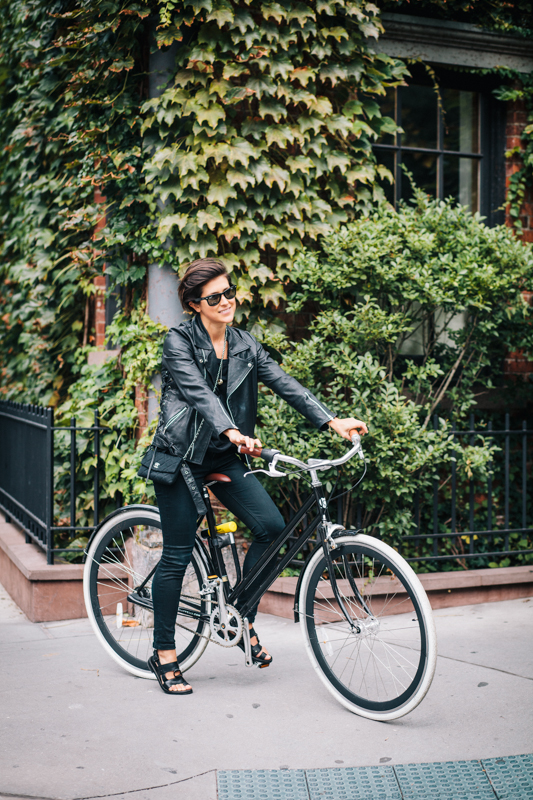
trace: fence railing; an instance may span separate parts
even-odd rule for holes
[[[512,557],[533,553],[532,544],[533,528],[528,525],[528,510],[532,501],[527,491],[532,482],[528,479],[531,466],[528,460],[529,443],[533,432],[524,420],[512,429],[510,415],[506,413],[503,428],[493,429],[492,421],[476,427],[475,414],[470,414],[468,429],[460,430],[452,426],[453,441],[457,448],[464,444],[473,445],[486,440],[498,447],[483,479],[472,475],[465,479],[458,475],[457,460],[453,458],[449,475],[436,477],[433,482],[431,503],[425,502],[425,513],[420,492],[415,496],[413,533],[403,538],[404,554],[410,562],[442,562],[456,560],[465,561]],[[424,539],[426,553],[417,553]],[[437,430],[439,422],[436,414],[432,423]],[[528,543],[526,547],[520,545],[520,541]]]
[[[0,405],[0,506],[8,517],[14,517],[26,533],[26,542],[32,541],[50,553],[52,546],[53,501],[53,409],[2,401]]]
[[[54,554],[69,554],[80,556],[80,549],[55,547],[55,533],[91,533],[99,522],[100,504],[100,434],[110,429],[100,426],[98,411],[94,411],[94,425],[79,427],[73,418],[70,426],[54,426],[53,409],[0,400],[0,506],[9,521],[12,517],[25,532],[27,542],[33,542],[46,552],[48,564],[54,564]],[[93,526],[76,524],[77,502],[76,479],[77,457],[76,435],[83,432],[93,432],[94,473],[93,488]],[[54,435],[55,431],[70,432],[70,525],[54,525]]]
[[[511,427],[510,415],[506,413],[503,428],[493,429],[491,422],[477,424],[473,414],[466,430],[451,429],[455,442],[471,444],[488,439],[498,447],[483,480],[458,474],[457,461],[451,460],[449,472],[434,479],[432,491],[416,495],[413,512],[413,533],[401,539],[400,550],[408,561],[438,566],[442,562],[457,561],[465,568],[490,565],[491,560],[513,559],[533,553],[533,528],[529,524],[531,482],[529,478],[531,463],[528,459],[532,432],[524,420],[519,426]],[[80,549],[55,546],[56,534],[89,535],[98,523],[100,514],[101,470],[100,436],[110,428],[101,425],[95,410],[93,426],[78,426],[74,418],[69,426],[54,426],[53,409],[0,400],[0,508],[26,532],[26,542],[33,542],[46,552],[48,564],[53,564],[54,555],[80,554]],[[91,433],[94,462],[93,489],[93,525],[77,524],[77,435]],[[70,484],[68,490],[69,512],[68,525],[54,525],[54,434],[70,432]],[[350,527],[361,528],[362,508],[360,504],[354,507]],[[341,524],[344,518],[344,503],[340,499],[332,511]],[[116,496],[116,505],[121,506],[121,496]],[[435,428],[440,423],[434,417]]]

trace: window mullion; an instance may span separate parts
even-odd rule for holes
[[[436,194],[438,199],[443,199],[444,189],[444,157],[443,153],[444,143],[444,118],[442,110],[442,99],[439,94],[439,101],[437,104],[437,112],[438,116],[437,125],[437,149],[440,151],[437,157],[437,189]]]
[[[395,207],[397,207],[401,197],[402,174],[402,170],[401,166],[402,162],[402,152],[401,148],[402,144],[402,138],[400,133],[396,131],[395,138],[396,145],[399,149],[395,153]],[[401,127],[401,93],[398,87],[395,88],[395,106],[396,124]]]

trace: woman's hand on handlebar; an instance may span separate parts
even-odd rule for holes
[[[341,419],[336,417],[333,419],[328,422],[329,427],[342,437],[350,441],[353,434],[356,432],[362,435],[368,433],[367,425],[362,421],[352,418],[345,418]]]
[[[242,434],[236,429],[228,429],[223,432],[233,444],[245,448],[249,451],[261,450],[263,446],[260,440],[255,438],[249,437]]]

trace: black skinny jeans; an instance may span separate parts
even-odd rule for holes
[[[170,650],[175,648],[175,624],[183,579],[192,555],[196,532],[197,510],[183,478],[180,473],[177,481],[171,486],[154,484],[161,518],[163,537],[163,553],[153,578],[152,589],[154,612],[154,648],[158,650]],[[212,472],[222,472],[232,479],[230,484],[215,483],[211,488],[222,504],[249,528],[255,538],[244,560],[243,575],[247,574],[265,551],[270,543],[284,528],[283,518],[273,501],[254,475],[243,476],[248,469],[234,452],[218,454],[207,454],[201,465],[190,464],[191,470],[201,491],[203,477]],[[255,619],[257,607],[249,615],[250,622]]]

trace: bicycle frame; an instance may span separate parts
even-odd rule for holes
[[[331,534],[334,529],[329,513],[323,485],[317,475],[317,467],[323,466],[321,461],[313,461],[310,466],[313,490],[292,519],[272,543],[254,566],[248,575],[241,580],[241,572],[237,553],[233,539],[226,539],[227,535],[219,535],[216,531],[216,521],[211,505],[207,486],[202,487],[206,507],[208,564],[205,564],[215,572],[207,578],[221,578],[225,602],[234,605],[243,594],[253,589],[250,595],[240,606],[239,610],[243,618],[247,618],[250,612],[295,556],[303,547],[315,530],[318,530],[319,543],[322,547],[328,568],[331,584],[336,602],[350,627],[358,632],[358,628],[345,605],[344,600],[337,584],[334,567],[330,551],[336,547]],[[318,513],[280,560],[273,563],[293,532],[315,504],[318,508]],[[237,573],[235,586],[230,587],[224,560],[220,549],[230,543]],[[180,599],[179,613],[189,616],[201,618],[202,614],[197,604],[186,599]],[[155,571],[156,567],[129,596],[130,602],[137,602],[141,605],[148,605],[142,599],[141,592]],[[354,583],[350,581],[352,589],[366,610],[368,610]],[[332,463],[344,463],[346,457],[341,461]],[[185,610],[181,605],[190,606]],[[253,587],[259,579],[259,584]]]
[[[220,547],[216,547],[212,531],[214,531],[214,517],[210,504],[207,504],[208,511],[207,518],[210,535],[208,539],[209,552],[213,565],[224,582],[226,601],[233,605],[260,578],[260,582],[240,608],[241,615],[246,618],[251,610],[279,576],[318,528],[320,543],[324,545],[326,541],[322,522],[331,522],[322,484],[318,483],[292,519],[272,543],[247,575],[231,589],[227,580],[226,569],[220,551]],[[321,509],[279,561],[276,560],[279,552],[286,543],[293,532],[315,504]]]

